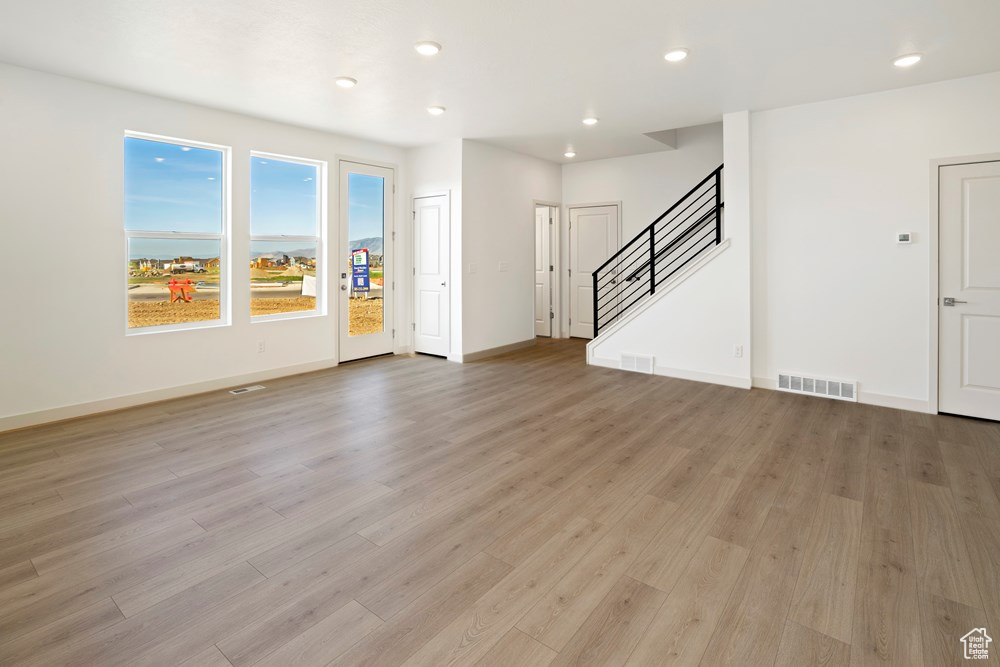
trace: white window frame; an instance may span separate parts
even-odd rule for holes
[[[260,323],[274,321],[320,317],[327,315],[326,289],[327,254],[325,244],[327,229],[327,162],[319,160],[251,150],[250,161],[256,158],[287,162],[315,167],[317,171],[316,183],[317,207],[316,236],[290,235],[256,235],[252,233],[252,203],[250,207],[248,228],[251,232],[249,250],[255,241],[290,242],[316,245],[316,306],[314,310],[251,316],[251,323]],[[253,191],[252,169],[249,178],[251,192]]]
[[[144,335],[167,332],[230,326],[231,322],[230,301],[231,292],[229,259],[231,255],[231,147],[148,133],[126,130],[123,135],[123,151],[126,137],[217,151],[222,154],[222,213],[221,228],[219,234],[183,232],[166,230],[156,231],[132,231],[127,229],[124,217],[124,159],[123,163],[123,210],[122,227],[124,231],[125,257],[124,267],[125,285],[125,327],[127,336]],[[129,328],[128,314],[129,240],[140,238],[174,240],[219,240],[220,246],[219,300],[220,315],[219,319],[144,327]]]

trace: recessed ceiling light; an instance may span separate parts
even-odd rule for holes
[[[667,52],[664,57],[666,61],[673,62],[679,62],[685,59],[688,55],[688,50],[684,48],[679,48],[677,49],[673,49]]]
[[[442,115],[446,111],[445,107],[441,106],[431,106],[427,108],[427,112],[431,115],[438,116]]]
[[[922,54],[916,53],[896,57],[893,61],[893,63],[896,67],[903,68],[908,68],[918,63],[922,58]]]
[[[191,150],[192,150],[192,148],[187,146],[182,146],[181,149],[183,152],[187,152]]]
[[[569,158],[574,158],[576,155],[575,151],[569,150],[568,151],[564,153],[564,157]]]
[[[414,48],[420,54],[426,56],[432,56],[438,54],[442,48],[440,44],[432,41],[422,41],[415,43]]]
[[[343,76],[335,78],[336,85],[342,88],[354,88],[357,84],[357,80],[350,77]]]
[[[165,158],[161,157],[154,157],[154,161],[161,163],[165,161]]]
[[[599,119],[595,117],[587,117],[582,120],[583,124],[588,126],[592,126],[598,123]]]

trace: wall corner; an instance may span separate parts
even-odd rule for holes
[[[725,203],[724,221],[726,238],[731,240],[734,253],[738,256],[739,272],[745,279],[741,289],[742,312],[738,314],[744,339],[744,354],[741,365],[741,377],[749,383],[752,379],[754,347],[752,335],[753,325],[752,245],[750,111],[745,110],[723,114],[723,160],[724,166],[723,199]]]

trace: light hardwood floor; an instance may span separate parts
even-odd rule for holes
[[[551,341],[497,358],[463,366],[425,357],[382,358],[266,383],[268,390],[239,396],[218,392],[0,436],[0,664],[11,665],[634,665],[963,664],[959,638],[973,627],[987,627],[1000,642],[1000,424],[933,416],[759,390],[747,391],[585,366],[581,341]]]

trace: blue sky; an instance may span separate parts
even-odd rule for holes
[[[136,231],[174,231],[219,233],[222,222],[222,174],[223,154],[217,151],[158,142],[126,136],[125,143],[125,229]]]
[[[223,154],[219,151],[160,142],[132,137],[125,137],[125,227],[133,231],[165,231],[217,233],[221,230],[223,195]],[[288,235],[311,236],[317,233],[317,181],[320,172],[316,166],[255,156],[251,158],[251,233],[258,235]],[[384,219],[383,210],[384,178],[361,174],[349,174],[349,241],[383,236]],[[132,239],[128,257],[167,259],[182,255],[207,258],[218,256],[218,242],[146,239]],[[260,242],[253,248],[258,252],[270,247],[285,249],[284,244]]]
[[[350,173],[348,182],[349,194],[349,225],[348,240],[352,241],[372,237],[382,237],[384,224],[383,208],[384,178],[356,173]]]
[[[266,235],[318,236],[318,200],[317,193],[319,170],[316,166],[261,157],[252,157],[251,162],[251,235]]]

